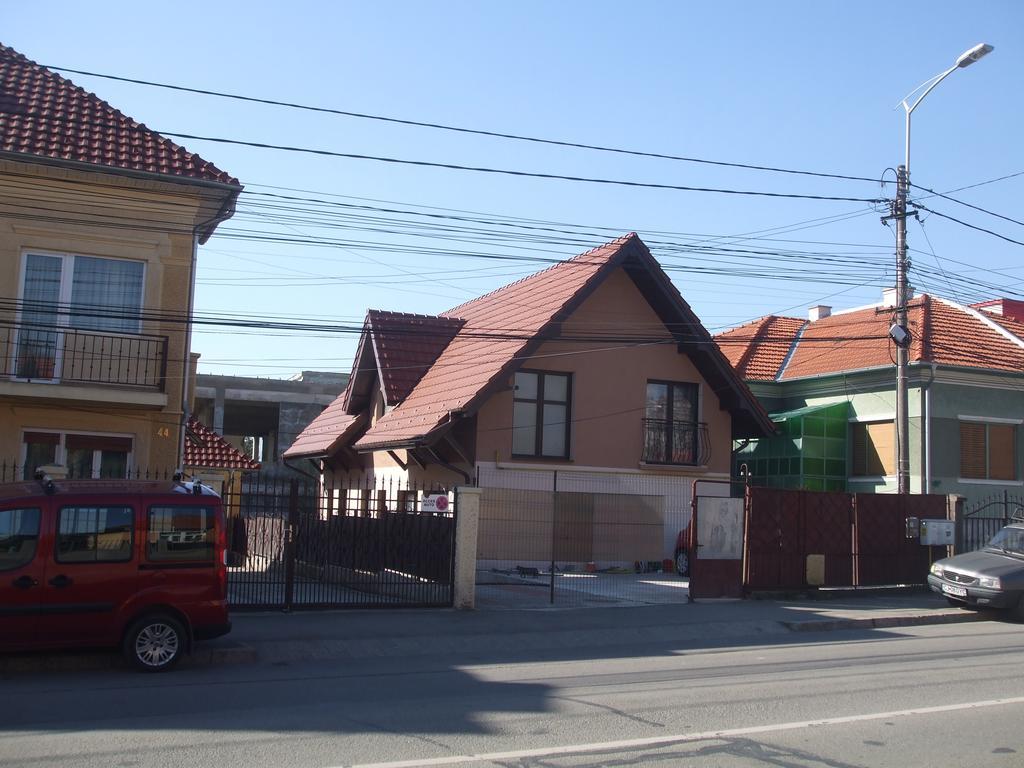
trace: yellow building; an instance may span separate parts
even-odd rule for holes
[[[0,119],[0,481],[29,476],[37,466],[60,465],[76,477],[122,477],[135,470],[163,472],[180,466],[190,399],[190,326],[197,248],[231,214],[242,187],[232,176],[117,111],[105,102],[9,48],[0,45],[0,83],[6,96]]]

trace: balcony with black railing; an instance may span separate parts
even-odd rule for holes
[[[20,382],[109,386],[163,393],[165,389],[168,340],[166,336],[103,332],[29,323],[2,323],[0,327],[0,380]]]
[[[643,419],[643,462],[651,464],[694,466],[706,465],[711,455],[711,443],[707,424],[700,422],[674,421],[658,419]]]

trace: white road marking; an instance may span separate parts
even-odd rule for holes
[[[1024,703],[1024,696],[866,714],[730,729],[624,740],[539,748],[504,752],[484,753],[473,755],[454,755],[443,757],[338,766],[334,768],[415,768],[427,766],[445,766],[477,762],[500,761],[614,750],[621,750],[645,747],[660,747],[689,742],[762,734],[815,727],[975,709]]]

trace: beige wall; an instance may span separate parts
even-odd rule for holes
[[[199,200],[184,186],[12,162],[0,162],[0,205],[16,214],[0,220],[0,296],[13,301],[20,296],[23,258],[26,251],[138,260],[145,263],[143,304],[146,310],[187,313],[193,243],[192,228],[202,212]],[[177,463],[182,395],[182,368],[186,339],[182,323],[146,321],[140,332],[168,337],[166,386],[162,392],[89,384],[79,385],[14,382],[0,376],[0,460],[22,461],[22,433],[25,429],[64,430],[133,437],[132,463],[144,468],[173,469]],[[0,310],[0,321],[17,321],[16,311]],[[123,225],[135,220],[142,223],[138,228]],[[0,355],[11,353],[0,345]],[[47,220],[47,213],[60,221]]]
[[[665,343],[628,347],[604,343],[548,342],[523,364],[523,368],[573,373],[571,447],[571,461],[578,466],[637,469],[640,464],[647,383],[648,379],[699,383],[700,420],[708,424],[712,451],[710,464],[700,471],[728,473],[731,444],[731,417],[686,355],[676,351],[676,344],[632,281],[622,270],[616,271],[589,297],[563,326],[563,335],[635,333],[663,338]],[[477,461],[511,462],[512,377],[508,378],[507,387],[493,396],[481,409],[478,416]]]

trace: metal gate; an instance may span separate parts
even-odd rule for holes
[[[751,487],[748,491],[748,518],[745,545],[744,587],[749,591],[819,587],[871,586],[924,583],[930,562],[945,555],[945,547],[928,547],[907,536],[907,518],[947,520],[947,497],[934,495],[855,494]]]
[[[1004,526],[1013,521],[1024,522],[1024,496],[1013,495],[1004,490],[1001,494],[985,498],[965,511],[962,517],[958,520],[956,542],[956,552],[961,553],[981,549]]]
[[[316,609],[346,607],[443,607],[452,606],[456,517],[453,494],[444,489],[427,490],[397,483],[371,483],[324,491],[315,483],[269,480],[249,476],[239,488],[226,490],[224,500],[229,516],[229,601],[232,609]],[[424,498],[430,498],[431,506],[445,511],[422,512]]]

